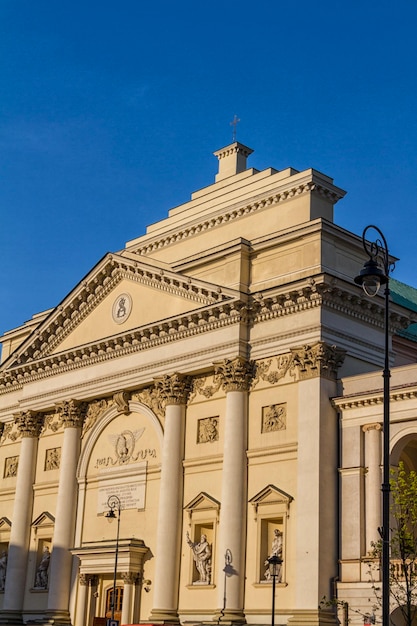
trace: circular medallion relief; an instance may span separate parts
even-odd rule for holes
[[[125,322],[128,318],[131,312],[132,308],[132,300],[131,296],[127,293],[123,293],[118,296],[113,305],[112,310],[112,318],[117,324],[121,324]]]

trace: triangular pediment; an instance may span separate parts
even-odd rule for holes
[[[238,292],[172,271],[165,263],[143,261],[135,255],[107,254],[91,271],[39,325],[23,343],[10,356],[2,366],[3,370],[77,350],[79,347],[96,345],[130,333],[135,329],[173,323],[176,318],[218,305],[238,300]]]
[[[212,510],[214,509],[218,511],[220,508],[220,503],[214,498],[205,492],[201,492],[195,497],[184,507],[187,512],[195,511],[200,510]]]
[[[55,523],[55,517],[50,513],[46,511],[43,511],[32,523],[32,527],[49,527],[54,525]]]
[[[10,530],[11,526],[12,526],[11,521],[6,517],[4,516],[0,518],[0,530],[4,531],[5,530]]]
[[[257,509],[259,505],[269,505],[284,504],[288,507],[293,499],[293,497],[287,493],[275,486],[270,484],[263,489],[250,499],[249,502]]]

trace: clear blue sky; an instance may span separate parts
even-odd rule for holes
[[[333,177],[335,182],[349,193],[336,207],[335,222],[359,234],[368,223],[375,223],[385,232],[392,253],[401,258],[392,276],[417,287],[417,105],[417,0],[380,1],[372,0],[282,2],[278,0],[117,0],[0,0],[0,191],[1,231],[0,332],[18,326],[37,312],[55,306],[106,252],[120,250],[125,242],[144,233],[146,225],[166,216],[168,209],[188,200],[190,193],[213,182],[218,163],[211,153],[232,141],[230,122],[236,113],[241,120],[237,138],[255,150],[248,163],[254,168],[315,168]]]

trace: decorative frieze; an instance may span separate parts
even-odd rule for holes
[[[318,342],[312,345],[307,345],[297,348],[292,349],[293,360],[294,366],[298,371],[301,380],[314,377],[323,376],[327,378],[335,379],[337,375],[337,370],[343,363],[345,357],[346,351],[329,345],[324,342]]]
[[[21,437],[38,437],[43,427],[44,421],[44,417],[42,413],[32,411],[28,410],[29,411],[20,412],[14,416],[14,420]]]
[[[85,418],[88,408],[88,403],[71,399],[71,400],[63,402],[57,405],[57,409],[60,415],[64,428],[74,428],[81,427]]]
[[[255,376],[252,387],[255,387],[258,383],[260,379],[271,384],[275,384],[285,377],[288,373],[293,374],[294,357],[292,353],[287,353],[278,356],[272,359],[268,359],[263,361],[257,361],[255,365]]]
[[[215,378],[221,381],[221,383],[225,392],[236,391],[248,391],[252,381],[254,373],[254,363],[239,356],[232,360],[226,359],[219,363],[215,363]]]
[[[155,379],[155,388],[158,390],[166,405],[178,404],[186,404],[192,387],[192,381],[191,377],[176,373],[170,376],[166,375]]]

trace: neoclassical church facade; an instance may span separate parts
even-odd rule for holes
[[[366,260],[360,237],[335,225],[332,210],[345,193],[329,177],[314,170],[257,170],[246,167],[252,150],[236,142],[215,153],[219,164],[216,180],[118,252],[105,255],[57,307],[4,334],[0,382],[0,472],[0,624],[50,624],[100,626],[110,617],[124,624],[271,623],[272,590],[275,586],[275,623],[298,626],[336,624],[334,609],[319,606],[322,597],[343,599],[352,609],[351,622],[363,623],[355,610],[366,612],[372,592],[367,573],[370,546],[380,525],[381,445],[384,298],[368,298],[353,281]],[[390,325],[392,376],[392,464],[402,460],[411,468],[417,468],[417,346],[412,325],[417,301],[414,291],[393,280]],[[272,574],[268,558],[276,553],[283,561]]]

